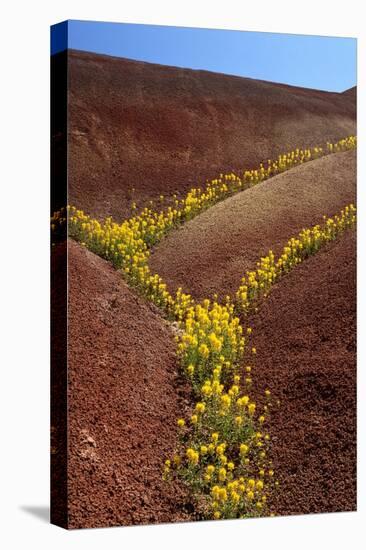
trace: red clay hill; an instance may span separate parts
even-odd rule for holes
[[[253,378],[254,384],[252,391],[255,396],[263,393],[263,389],[270,385],[273,394],[282,404],[272,412],[271,419],[272,455],[277,478],[281,483],[271,503],[277,515],[318,513],[356,510],[357,503],[356,478],[356,331],[356,234],[351,230],[299,266],[274,287],[272,292],[249,322],[253,329],[253,341],[258,351],[258,360]]]
[[[139,207],[162,194],[168,196],[178,192],[183,193],[193,186],[200,185],[222,173],[256,167],[263,160],[274,157],[293,148],[318,145],[328,140],[337,140],[356,132],[356,90],[352,89],[342,94],[314,90],[210,72],[165,66],[96,54],[71,50],[68,54],[69,81],[69,202],[100,218],[111,215],[118,220],[130,214],[131,204],[135,199]]]
[[[177,440],[176,419],[185,412],[189,395],[186,384],[179,377],[172,332],[153,307],[146,303],[127,287],[119,273],[108,263],[73,241],[68,242],[68,389],[68,527],[73,528],[169,522],[193,519],[186,490],[179,484],[170,485],[162,480],[162,469],[165,459],[173,453]]]

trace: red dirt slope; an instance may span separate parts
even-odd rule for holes
[[[236,291],[246,270],[255,267],[255,262],[272,248],[275,253],[281,250],[289,237],[296,235],[303,228],[322,222],[322,215],[333,215],[348,203],[355,201],[356,189],[356,151],[346,151],[318,159],[297,167],[236,195],[216,205],[170,234],[155,248],[150,259],[150,265],[153,271],[159,273],[168,284],[170,290],[181,286],[195,297],[201,299],[217,292],[221,295],[232,294]]]
[[[161,472],[164,459],[173,451],[176,435],[176,418],[182,415],[185,405],[185,386],[177,377],[173,336],[157,314],[127,288],[120,276],[108,263],[71,241],[69,245],[69,399],[69,455],[68,472],[69,528],[178,521],[189,518],[183,489],[179,486],[170,487],[162,481]],[[176,384],[181,388],[177,393]]]
[[[355,86],[343,92],[343,96],[348,97],[348,98],[353,100],[356,104],[357,98],[357,87]]]
[[[256,393],[260,394],[269,386],[274,397],[281,399],[281,406],[272,415],[271,428],[276,474],[281,484],[272,506],[278,515],[356,510],[356,268],[355,231],[350,231],[299,266],[277,284],[267,300],[263,302],[258,313],[249,321],[253,329],[253,342],[257,349],[257,365],[253,376]]]
[[[136,198],[139,205],[162,194],[171,195],[177,190],[181,192],[215,177],[222,172],[256,167],[263,159],[272,158],[293,148],[322,144],[328,140],[336,140],[356,132],[356,108],[354,95],[325,92],[215,73],[152,64],[78,51],[69,51],[69,201],[93,216],[101,218],[111,215],[118,220],[130,213],[130,203]]]

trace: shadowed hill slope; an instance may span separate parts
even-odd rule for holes
[[[69,74],[69,201],[93,216],[101,218],[111,215],[118,220],[130,214],[130,204],[135,199],[139,207],[162,194],[171,195],[177,191],[182,192],[215,177],[220,173],[257,167],[260,162],[296,147],[319,145],[328,140],[333,141],[355,133],[355,102],[350,95],[301,88],[216,73],[164,66],[72,50],[68,54]]]
[[[280,252],[289,238],[296,235],[302,228],[321,223],[323,215],[331,216],[337,213],[347,204],[356,201],[356,151],[348,151],[327,156],[296,167],[221,202],[182,226],[179,230],[170,233],[152,252],[150,263],[152,271],[159,273],[172,291],[180,286],[195,297],[200,299],[210,296],[216,292],[221,295],[232,294],[236,291],[246,270],[254,268],[257,260],[271,249],[276,253]]]
[[[343,96],[347,97],[352,101],[356,102],[357,98],[357,87],[355,86],[353,87],[348,89],[343,92]]]
[[[253,329],[253,342],[258,351],[257,362],[253,378],[254,394],[262,395],[265,388],[270,387],[273,397],[281,400],[281,406],[271,414],[272,448],[276,475],[281,482],[272,508],[280,515],[356,510],[356,233],[349,231],[303,263],[282,279],[249,322]]]
[[[184,411],[186,401],[185,384],[178,380],[174,341],[170,331],[157,314],[128,288],[117,271],[109,264],[71,240],[68,245],[69,279],[68,370],[69,393],[68,398],[69,446],[68,477],[69,526],[75,528],[177,521],[190,518],[185,510],[185,493],[180,485],[170,485],[162,481],[162,466],[167,456],[173,452],[177,437],[176,420]],[[180,388],[179,395],[176,389],[177,384]]]

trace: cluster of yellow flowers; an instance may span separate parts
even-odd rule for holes
[[[181,434],[179,446],[173,459],[166,462],[163,475],[167,480],[177,476],[189,483],[194,493],[199,495],[199,500],[203,515],[214,519],[245,517],[267,513],[267,500],[273,489],[273,469],[267,455],[270,438],[268,433],[263,433],[263,426],[269,414],[270,401],[259,412],[256,404],[248,395],[256,349],[249,345],[251,330],[249,326],[245,334],[228,296],[224,305],[207,299],[188,308],[184,319],[179,322],[182,333],[176,338],[178,342],[178,353],[186,373],[199,400],[196,404],[188,421],[181,418],[177,421]],[[267,295],[276,280],[337,235],[355,224],[355,207],[351,204],[331,219],[324,217],[324,224],[305,229],[295,238],[290,239],[277,261],[272,251],[258,262],[258,269],[247,273],[236,295],[237,304],[242,311],[246,311],[262,297]],[[241,382],[240,368],[244,364],[245,380]],[[266,390],[266,395],[269,401],[270,391]]]
[[[276,162],[268,161],[267,169],[261,164],[258,170],[245,171],[242,178],[234,174],[221,175],[218,179],[208,182],[205,189],[197,188],[193,189],[181,200],[175,199],[175,207],[170,206],[161,211],[156,211],[151,208],[144,208],[141,213],[130,218],[119,224],[108,218],[102,223],[89,217],[82,211],[70,206],[55,213],[51,220],[51,226],[55,235],[67,229],[70,236],[82,243],[97,254],[111,261],[117,269],[121,269],[129,284],[137,288],[150,300],[160,307],[164,308],[167,314],[171,317],[182,319],[186,311],[192,305],[190,297],[181,291],[173,298],[168,291],[166,285],[159,275],[151,273],[148,265],[149,249],[173,228],[229,195],[260,182],[278,172],[326,153],[320,146],[312,149],[301,149],[279,156]],[[327,153],[342,151],[356,147],[357,142],[356,137],[350,136],[334,144],[328,143],[326,149]]]
[[[185,314],[178,319],[180,334],[176,337],[178,354],[185,372],[191,382],[197,400],[187,420],[180,418],[177,422],[180,434],[179,445],[173,458],[165,462],[163,477],[169,480],[176,476],[188,483],[197,499],[202,515],[212,519],[257,516],[267,513],[267,499],[274,486],[272,463],[267,457],[270,435],[262,430],[270,411],[270,391],[266,390],[267,401],[260,411],[248,394],[252,380],[251,376],[256,356],[256,349],[250,345],[251,327],[246,328],[245,334],[229,297],[223,305],[205,298],[199,305],[193,302],[184,310]],[[241,381],[241,370],[245,378]]]
[[[119,224],[108,218],[102,223],[94,219],[72,206],[67,206],[67,215],[69,236],[75,239],[98,255],[112,262],[115,267],[121,270],[125,278],[130,285],[138,288],[143,295],[158,306],[164,309],[169,316],[177,316],[182,315],[182,310],[190,305],[190,296],[178,291],[174,299],[167,290],[167,286],[158,274],[152,274],[148,266],[149,248],[161,239],[165,232],[175,224],[175,215],[170,207],[165,213],[155,213],[147,208],[138,216],[133,217]],[[55,213],[57,219],[62,219],[59,213]]]
[[[164,233],[164,227],[134,218],[117,225],[109,218],[102,223],[92,219],[72,206],[67,208],[69,234],[99,255],[109,260],[122,271],[129,283],[139,288],[148,299],[153,301],[178,323],[177,350],[183,367],[199,399],[189,419],[190,430],[182,418],[179,422],[189,440],[181,442],[180,454],[165,463],[165,477],[173,471],[191,484],[193,491],[206,496],[205,513],[208,517],[240,517],[246,514],[257,515],[265,511],[266,493],[266,478],[258,473],[271,471],[270,465],[266,464],[266,449],[269,439],[268,434],[264,434],[263,439],[258,435],[266,414],[268,404],[259,416],[256,406],[247,395],[241,395],[238,372],[246,350],[250,361],[254,361],[256,350],[248,345],[251,330],[247,329],[245,336],[229,296],[223,305],[207,299],[199,304],[179,288],[174,297],[168,292],[165,284],[158,274],[151,274],[147,262],[149,247]],[[202,457],[205,452],[205,439],[209,430],[219,434],[222,447],[213,447],[213,443],[207,443],[207,458],[213,453],[221,467],[213,472],[209,482],[206,471],[201,471]],[[228,497],[217,502],[214,485],[226,489]],[[245,386],[250,386],[252,365],[245,366]],[[247,456],[243,459],[245,446],[249,448]],[[253,490],[251,478],[255,480],[257,489]],[[226,486],[221,487],[220,482],[225,477]],[[242,460],[236,465],[241,450]],[[227,453],[219,453],[227,445]],[[267,479],[273,481],[270,474]],[[213,459],[211,466],[216,465]]]
[[[344,151],[352,149],[357,146],[357,138],[354,136],[350,136],[333,144],[328,141],[325,148],[321,147],[317,147],[301,149],[299,148],[285,154],[279,155],[275,161],[269,159],[266,163],[261,163],[257,170],[244,171],[242,185],[248,186],[252,186],[276,174],[287,170],[299,164],[310,161],[325,155],[332,153]]]
[[[253,271],[247,271],[246,275],[242,278],[241,284],[236,294],[236,302],[240,311],[246,312],[263,297],[266,297],[272,286],[277,279],[311,255],[316,253],[323,245],[330,241],[335,239],[339,234],[349,228],[354,226],[356,222],[356,209],[354,205],[350,204],[341,210],[340,214],[329,218],[323,216],[323,225],[316,225],[309,229],[303,229],[298,236],[290,239],[277,260],[271,250],[269,252],[267,256],[262,258],[257,264],[257,270]]]
[[[129,279],[139,279],[137,272],[142,268],[146,270],[148,254],[148,249],[158,242],[170,230],[228,196],[258,183],[280,172],[291,168],[299,163],[305,162],[326,154],[355,148],[357,144],[357,137],[350,136],[334,144],[328,143],[326,148],[318,147],[311,149],[297,149],[291,152],[279,156],[276,161],[268,160],[265,168],[262,162],[258,169],[245,171],[241,177],[232,173],[223,175],[207,183],[204,189],[199,187],[191,189],[186,196],[179,200],[174,195],[174,205],[158,211],[146,207],[139,213],[119,224],[108,218],[102,223],[92,219],[81,211],[69,206],[69,235],[83,242],[94,251],[112,262],[118,268],[123,268]],[[51,226],[55,232],[66,225],[66,213],[64,208],[55,213],[51,219]],[[154,281],[151,286],[161,283]],[[133,277],[129,276],[129,272],[133,272]]]
[[[240,375],[236,374],[232,377],[232,385],[225,391],[221,378],[222,368],[218,365],[214,370],[212,378],[205,381],[201,388],[202,394],[201,399],[196,405],[188,426],[183,418],[177,421],[180,434],[180,445],[172,460],[168,459],[165,463],[163,475],[165,479],[172,479],[176,476],[186,481],[191,487],[194,494],[199,496],[199,507],[203,516],[211,519],[252,517],[266,514],[268,497],[277,483],[274,479],[272,464],[268,457],[268,450],[271,436],[263,429],[271,408],[270,391],[266,390],[266,401],[260,414],[256,411],[257,407],[247,394],[240,395]]]
[[[181,201],[174,197],[174,205],[159,211],[148,208],[119,224],[108,218],[101,223],[73,206],[68,206],[55,213],[51,220],[51,226],[55,236],[68,230],[68,235],[100,256],[112,262],[122,273],[127,282],[162,309],[167,316],[178,323],[177,350],[182,366],[190,381],[198,401],[193,407],[189,420],[179,419],[180,443],[176,455],[165,462],[164,477],[170,479],[176,475],[184,479],[200,497],[205,517],[216,518],[243,517],[266,514],[267,498],[274,483],[272,466],[267,455],[270,438],[263,428],[271,407],[269,390],[265,391],[267,400],[261,411],[248,395],[257,350],[250,346],[250,326],[244,331],[235,310],[237,303],[243,312],[261,296],[267,293],[278,276],[289,269],[354,222],[354,208],[351,204],[337,217],[327,220],[323,229],[319,226],[303,232],[297,239],[291,239],[277,263],[272,252],[260,261],[257,271],[247,273],[237,294],[235,306],[227,296],[225,303],[219,304],[215,298],[197,303],[179,288],[174,295],[170,294],[165,283],[159,275],[151,273],[148,263],[149,251],[167,232],[219,201],[234,193],[256,184],[277,173],[325,154],[350,149],[356,146],[356,138],[350,137],[335,144],[327,144],[327,148],[297,149],[263,165],[257,170],[245,171],[242,177],[232,174],[223,175],[207,184],[205,189],[192,189]]]
[[[239,323],[239,318],[234,316],[234,307],[227,298],[227,304],[221,305],[206,298],[202,303],[193,305],[187,309],[184,319],[178,324],[182,331],[182,335],[176,337],[178,344],[178,354],[185,371],[190,379],[194,389],[198,392],[204,380],[212,374],[212,365],[217,365],[222,371],[226,378],[234,372],[244,354],[245,340],[243,329]]]
[[[356,148],[357,144],[357,137],[355,136],[349,136],[349,137],[342,139],[337,142],[333,144],[334,143],[327,142],[326,146],[328,154],[329,153],[333,153],[340,152]]]
[[[59,211],[54,212],[50,220],[51,235],[52,245],[59,240],[62,240],[66,238],[68,230],[66,208],[62,207]]]
[[[173,225],[191,219],[199,213],[231,195],[257,184],[279,173],[292,168],[299,164],[310,161],[328,154],[344,151],[357,147],[357,138],[353,135],[334,143],[327,142],[326,147],[298,148],[292,151],[278,156],[276,160],[272,160],[268,159],[265,163],[261,163],[257,169],[247,170],[240,175],[234,173],[224,174],[220,174],[219,177],[207,182],[205,188],[198,187],[191,189],[185,197],[180,200],[174,194],[174,208],[169,207],[168,216],[172,216],[175,219]],[[160,196],[160,203],[165,198]],[[161,223],[166,224],[162,220]]]
[[[251,331],[249,327],[245,334],[228,296],[224,305],[207,299],[199,304],[179,288],[174,297],[168,292],[165,284],[158,274],[151,274],[147,262],[149,247],[164,231],[163,227],[152,231],[156,224],[145,224],[134,218],[117,225],[109,218],[102,224],[73,207],[67,207],[70,235],[101,256],[109,260],[122,271],[129,283],[139,288],[144,295],[159,306],[178,323],[177,351],[184,369],[199,399],[189,419],[190,430],[180,419],[189,440],[181,442],[180,454],[175,457],[172,468],[170,459],[166,462],[164,474],[167,478],[172,471],[181,476],[192,486],[192,490],[206,496],[205,513],[207,517],[236,517],[264,513],[266,498],[266,478],[258,478],[258,488],[262,482],[261,494],[251,489],[251,479],[256,479],[260,472],[271,471],[270,465],[266,464],[266,449],[269,438],[263,435],[263,441],[256,436],[265,418],[266,409],[257,414],[255,403],[246,395],[240,395],[238,371],[247,351],[249,361],[254,362],[256,350],[248,345]],[[221,465],[220,475],[217,470],[211,475],[212,484],[208,483],[207,472],[201,471],[202,455],[205,451],[205,438],[209,430],[220,435],[222,445],[227,445],[227,452],[218,460]],[[228,500],[222,500],[222,507],[217,501],[212,483],[220,487],[220,480],[224,477],[226,459],[230,465],[224,482],[235,484],[227,487]],[[240,451],[240,445],[248,445],[248,456],[236,465],[236,456]],[[252,365],[245,366],[245,386],[250,386]],[[208,442],[207,458],[215,450]],[[238,491],[228,490],[237,485]]]

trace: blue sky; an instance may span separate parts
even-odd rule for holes
[[[162,64],[196,69],[200,69],[311,88],[340,92],[356,85],[356,53],[357,43],[355,38],[346,38],[236,31],[115,23],[80,21],[71,20],[63,24],[53,26],[51,34],[51,53],[56,53],[66,48],[70,48]]]

